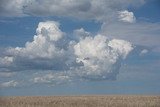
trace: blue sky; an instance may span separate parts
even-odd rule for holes
[[[123,0],[119,1],[113,0],[102,0],[98,1],[94,0],[84,0],[80,1],[72,0],[63,0],[59,1],[45,0],[2,0],[0,6],[0,96],[37,95],[67,95],[102,94],[129,94],[160,95],[160,47],[160,16],[159,12],[160,8],[160,2],[157,0],[135,0],[131,1]]]

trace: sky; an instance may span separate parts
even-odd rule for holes
[[[0,0],[0,96],[23,96],[68,95],[120,95],[124,94],[143,95],[160,95],[160,41],[160,1],[158,0],[79,0]]]

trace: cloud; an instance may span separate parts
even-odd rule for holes
[[[24,11],[27,15],[28,14],[36,16],[55,16],[74,17],[80,19],[92,19],[100,21],[105,20],[106,20],[106,18],[111,20],[112,19],[113,19],[115,15],[116,17],[117,11],[117,10],[121,11],[119,10],[127,9],[128,6],[137,6],[143,4],[144,4],[144,0],[136,0],[132,1],[124,0],[119,1],[115,0],[99,0],[101,1],[93,0],[80,0],[82,1],[76,0],[65,0],[55,1],[47,0],[43,1],[43,0],[38,1],[34,0],[29,2],[25,5]]]
[[[147,49],[143,49],[140,53],[139,55],[142,56],[148,53],[149,51]]]
[[[25,4],[25,0],[6,0],[8,1],[4,0],[1,0],[0,3],[1,1],[0,6],[0,16],[10,17],[14,17],[12,16],[17,17],[27,16],[27,15],[23,13],[23,5]]]
[[[77,29],[73,31],[73,35],[75,39],[79,40],[80,39],[85,39],[83,38],[87,37],[91,35],[91,33],[86,31],[82,28],[78,29]]]
[[[100,80],[116,79],[116,75],[119,73],[119,69],[121,65],[121,63],[133,49],[132,43],[122,40],[115,39],[109,40],[106,36],[100,35],[92,35],[86,31],[82,28],[74,31],[73,35],[79,38],[69,40],[66,33],[62,32],[59,28],[59,23],[54,21],[47,21],[45,22],[40,22],[36,30],[37,34],[33,36],[33,41],[29,42],[26,42],[25,47],[7,48],[5,52],[4,51],[5,55],[1,56],[0,63],[2,68],[6,68],[8,71],[12,71],[12,70],[21,72],[28,70],[35,71],[32,73],[38,72],[38,70],[43,70],[43,75],[33,77],[31,80],[35,83],[58,84],[69,81],[74,81],[75,79]],[[17,83],[12,81],[4,84],[12,84],[13,86]],[[52,73],[47,73],[48,69]]]
[[[56,73],[50,72],[43,72],[36,74],[31,80],[33,83],[38,84],[45,84],[54,85],[58,85],[70,82],[71,81],[70,76],[65,74],[65,72]]]
[[[38,16],[42,17],[47,16],[54,16],[63,17],[74,18],[82,20],[92,20],[97,21],[102,23],[102,26],[98,34],[94,35],[89,32],[84,30],[83,28],[74,30],[72,35],[75,37],[69,39],[67,34],[61,31],[59,22],[52,21],[40,22],[36,30],[36,35],[34,35],[33,40],[26,42],[25,47],[7,48],[0,56],[0,76],[4,78],[14,76],[11,72],[16,71],[20,81],[25,80],[22,82],[30,82],[35,84],[39,84],[56,85],[78,80],[97,80],[95,81],[104,80],[115,80],[120,68],[123,61],[127,58],[128,54],[132,51],[134,47],[131,43],[135,45],[139,45],[147,49],[154,48],[153,51],[157,51],[160,50],[160,40],[159,36],[160,32],[160,27],[159,23],[140,22],[133,12],[129,11],[128,12],[128,8],[133,7],[135,8],[144,4],[147,0],[99,0],[101,1],[95,0],[1,0],[0,7],[0,17],[13,17]],[[20,83],[16,81],[12,80],[0,84],[0,87],[13,87]],[[26,78],[25,75],[19,76],[21,72],[28,72],[31,71]],[[140,50],[142,55],[148,52],[145,50]],[[43,70],[43,73],[39,72]],[[36,72],[36,75],[33,74]]]
[[[132,23],[133,23],[137,20],[136,19],[134,15],[133,12],[130,12],[126,10],[122,11],[120,11],[119,14],[119,21],[127,22]]]
[[[0,66],[9,66],[13,61],[13,57],[6,56],[4,57],[0,57]]]
[[[11,77],[15,75],[15,73],[13,72],[0,72],[0,77]]]
[[[79,40],[81,41],[74,46],[75,54],[77,56],[76,61],[78,63],[80,63],[84,66],[82,66],[77,70],[80,76],[91,79],[115,79],[119,71],[119,67],[121,66],[121,60],[126,58],[126,57],[128,54],[133,48],[131,44],[129,42],[121,40],[108,40],[106,36],[98,35],[94,36],[96,37],[86,37],[85,39]]]
[[[122,39],[133,42],[133,43],[137,45],[141,45],[145,46],[151,44],[150,46],[155,48],[155,50],[159,50],[159,36],[157,36],[158,33],[159,29],[159,24],[149,23],[145,23],[137,22],[138,18],[135,17],[133,12],[129,11],[128,12],[128,8],[133,7],[136,11],[135,7],[141,6],[147,2],[149,1],[147,0],[118,0],[120,1],[114,0],[99,0],[101,1],[93,0],[80,0],[82,1],[76,0],[44,0],[6,0],[1,0],[0,9],[0,16],[3,17],[3,16],[8,17],[14,17],[35,16],[40,16],[42,17],[47,16],[51,16],[66,17],[79,19],[84,20],[90,20],[99,21],[103,23],[101,32],[105,32],[103,34],[111,37],[112,38]],[[149,35],[154,35],[154,37],[153,37]],[[153,32],[158,32],[157,34]],[[130,23],[125,23],[128,22]]]
[[[135,1],[127,0],[123,0],[119,1],[115,0],[99,0],[101,1],[93,0],[80,0],[82,1],[76,0],[32,0],[3,0],[1,1],[0,12],[0,16],[4,16],[8,17],[15,16],[13,17],[22,16],[52,16],[69,17],[73,17],[79,19],[92,19],[97,21],[112,20],[117,20],[117,12],[123,10],[125,10],[129,7],[139,7],[137,6],[142,5],[146,2],[143,0],[133,0]]]
[[[16,87],[18,84],[18,82],[14,80],[11,80],[11,81],[0,83],[0,88],[5,88],[12,87]]]
[[[100,32],[101,34],[105,34],[110,38],[114,38],[126,40],[131,42],[136,45],[144,46],[150,48],[155,48],[160,46],[160,41],[159,43],[160,38],[159,33],[160,35],[160,24],[158,23],[143,22],[133,23],[124,23],[118,22],[114,23],[114,22],[110,24],[104,23],[103,24],[101,28],[102,28]]]
[[[26,69],[30,69],[28,68],[35,69],[33,68],[38,69],[36,68],[43,69],[62,69],[66,67],[66,64],[64,63],[66,59],[65,55],[67,51],[66,50],[66,45],[62,43],[66,43],[61,39],[64,37],[64,33],[59,29],[59,23],[57,22],[51,21],[47,21],[45,22],[40,22],[36,30],[37,35],[34,35],[33,40],[33,41],[25,43],[25,47],[23,47],[9,48],[6,53],[10,56],[13,56],[14,63],[12,64],[12,68],[15,68],[16,70]],[[15,66],[19,66],[19,68],[17,69],[15,67]]]

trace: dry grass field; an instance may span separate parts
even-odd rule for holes
[[[120,96],[44,96],[46,97],[39,96],[31,97],[27,96],[23,97],[0,97],[0,107],[160,107],[160,96],[122,96],[118,95]]]

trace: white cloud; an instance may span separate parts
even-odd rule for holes
[[[149,51],[147,49],[143,49],[140,53],[140,56],[147,54]]]
[[[114,39],[110,41],[109,40],[108,46],[109,46],[115,50],[124,60],[126,57],[130,52],[133,48],[131,43],[123,40]]]
[[[47,36],[48,38],[46,39],[49,39],[51,41],[57,41],[63,37],[63,33],[59,28],[59,23],[54,21],[48,21],[44,22],[40,22],[36,31],[37,32],[37,36],[43,35],[41,36]]]
[[[13,57],[6,56],[4,57],[0,57],[0,66],[9,66],[13,61]]]
[[[66,61],[68,56],[70,56],[67,54],[73,55],[66,51],[68,51],[68,45],[69,45],[65,39],[65,33],[62,32],[59,28],[59,23],[54,21],[48,21],[44,22],[40,22],[37,27],[36,32],[37,34],[33,36],[33,41],[29,42],[26,42],[25,47],[21,47],[11,48],[7,49],[6,55],[7,54],[14,57],[14,62],[11,67],[11,68],[19,71],[19,70],[30,69],[57,69],[67,69],[68,66],[67,65]]]
[[[44,71],[43,75],[33,77],[32,80],[35,83],[43,83],[55,85],[56,84],[61,84],[68,81],[78,79],[100,80],[109,79],[116,79],[116,75],[119,73],[119,69],[121,65],[122,60],[125,59],[128,54],[132,51],[133,47],[131,43],[123,40],[118,40],[116,39],[110,40],[105,36],[99,34],[94,36],[89,33],[82,28],[74,31],[74,35],[80,37],[75,40],[67,40],[67,35],[59,29],[59,24],[54,21],[47,21],[45,22],[40,22],[36,31],[37,34],[33,37],[33,41],[26,43],[25,47],[20,47],[5,49],[8,51],[4,52],[13,59],[11,64],[7,67],[3,65],[5,68],[18,71],[29,70],[35,71],[40,70]],[[53,71],[50,73],[44,72],[48,70]],[[12,85],[17,84],[12,81]],[[68,41],[66,42],[63,44],[64,41]],[[8,57],[6,58],[10,61]]]
[[[77,63],[82,63],[83,66],[79,67],[77,71],[80,76],[91,79],[114,79],[116,78],[116,74],[119,72],[119,68],[121,64],[121,59],[126,57],[129,52],[133,49],[132,45],[128,42],[121,40],[113,40],[109,41],[107,38],[107,37],[101,35],[97,35],[94,37],[87,37],[83,39],[78,43],[74,46],[75,51],[75,55],[78,57],[76,59]]]
[[[70,77],[63,72],[58,73],[48,72],[50,73],[46,72],[44,72],[40,74],[34,76],[31,80],[32,81],[37,84],[43,83],[44,84],[56,85],[61,84],[68,83],[70,81]]]
[[[18,84],[18,82],[14,80],[11,80],[11,81],[0,83],[0,88],[5,88],[12,87],[16,87]]]
[[[125,22],[133,23],[137,20],[136,19],[134,15],[133,12],[130,12],[126,10],[122,11],[120,11],[119,14],[119,20]]]
[[[36,58],[51,58],[61,56],[64,52],[64,50],[56,46],[57,42],[62,38],[64,34],[59,28],[59,23],[57,22],[52,21],[48,21],[46,22],[40,22],[37,29],[36,30],[37,35],[34,35],[33,40],[32,42],[28,42],[26,43],[24,48],[22,47],[11,48],[8,52],[25,57],[25,56],[31,58],[31,59]]]
[[[73,31],[73,35],[76,39],[80,40],[78,39],[85,39],[83,38],[87,37],[91,35],[91,33],[86,31],[82,28],[78,29],[77,29]]]
[[[73,82],[76,80],[86,79],[89,80],[114,80],[119,72],[119,67],[120,69],[122,59],[125,59],[128,54],[132,51],[133,47],[132,46],[129,42],[121,40],[111,40],[111,41],[104,36],[100,35],[97,35],[93,37],[89,36],[86,36],[86,37],[82,39],[82,37],[72,48],[74,49],[73,53],[74,52],[72,57],[76,57],[76,60],[71,60],[76,62],[73,62],[78,64],[76,64],[71,66],[69,70],[59,71],[51,71],[48,73],[47,71],[43,71],[43,73],[37,73],[32,79],[33,82],[36,83],[51,84],[49,85],[63,84],[69,82]]]

